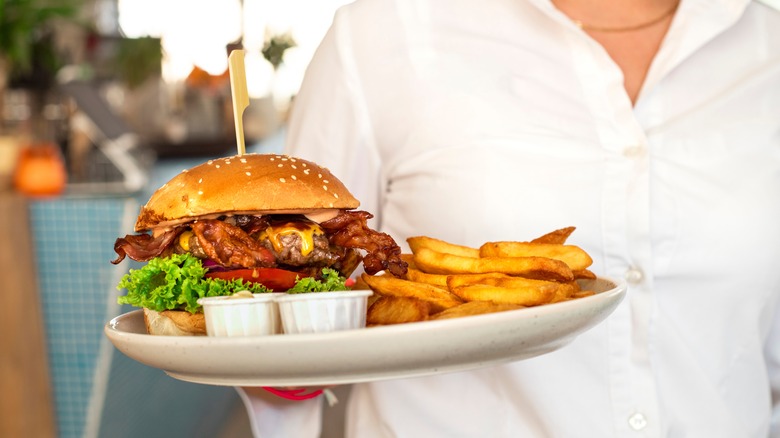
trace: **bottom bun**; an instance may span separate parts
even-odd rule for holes
[[[152,335],[187,336],[202,336],[207,334],[204,313],[199,313],[193,314],[187,311],[171,310],[167,310],[159,312],[144,308],[144,319],[146,327],[148,333]]]

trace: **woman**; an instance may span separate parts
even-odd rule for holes
[[[641,0],[634,3],[609,0],[363,0],[341,9],[309,68],[291,119],[287,152],[322,163],[342,179],[362,203],[361,208],[376,213],[376,225],[402,242],[410,235],[427,235],[474,247],[489,240],[526,240],[563,226],[578,227],[570,241],[586,249],[594,258],[594,273],[628,280],[629,294],[612,316],[565,348],[537,358],[471,372],[355,385],[347,411],[347,436],[449,437],[506,436],[565,437],[647,436],[780,437],[780,189],[780,13],[772,1]],[[274,407],[255,398],[250,403],[258,436],[267,430],[306,436],[303,429],[277,415],[287,414],[309,419],[319,408],[316,402]],[[311,437],[317,434],[317,422],[309,420]]]

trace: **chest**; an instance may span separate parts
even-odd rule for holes
[[[513,50],[517,58],[507,61],[482,51],[484,63],[470,67],[462,56],[444,57],[443,62],[421,67],[415,77],[396,77],[391,105],[374,108],[385,182],[384,201],[392,215],[404,216],[404,221],[390,221],[400,237],[420,232],[475,245],[490,239],[526,239],[558,227],[577,225],[580,242],[595,250],[604,248],[607,238],[619,243],[607,249],[628,258],[631,241],[651,236],[651,252],[661,268],[672,270],[694,257],[713,258],[707,269],[716,263],[728,268],[728,255],[743,251],[746,244],[765,247],[767,240],[780,243],[780,235],[772,224],[780,223],[780,128],[780,70],[751,58],[731,65],[716,49],[705,51],[665,77],[636,109],[615,97],[623,88],[620,76],[605,63],[603,71],[582,65],[577,59],[551,49],[545,58],[527,48]],[[719,63],[725,67],[702,80],[703,67]],[[707,252],[715,235],[724,253]],[[698,248],[702,254],[684,253],[681,248]],[[449,73],[455,68],[463,72],[456,80]],[[454,226],[452,216],[464,219]]]

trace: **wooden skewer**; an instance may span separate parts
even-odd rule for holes
[[[244,64],[245,50],[238,49],[232,51],[229,55],[229,68],[233,108],[237,145],[237,149],[238,155],[242,155],[246,152],[243,125],[243,112],[249,105],[249,100],[246,81],[245,62]]]

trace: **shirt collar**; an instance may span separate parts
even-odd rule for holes
[[[680,6],[678,13],[706,11],[708,16],[719,18],[718,22],[731,23],[735,22],[749,4],[754,1],[764,4],[775,9],[780,10],[780,0],[681,0]],[[563,18],[568,19],[565,15],[558,10],[551,0],[527,0],[532,4],[536,5],[540,9],[557,19]]]
[[[710,41],[734,25],[740,19],[747,8],[754,1],[760,2],[774,8],[780,7],[780,0],[681,0],[680,5],[664,41],[645,80],[644,88],[649,89],[670,71]],[[568,17],[555,7],[551,0],[527,0],[563,26],[569,27],[573,32],[582,32]]]

